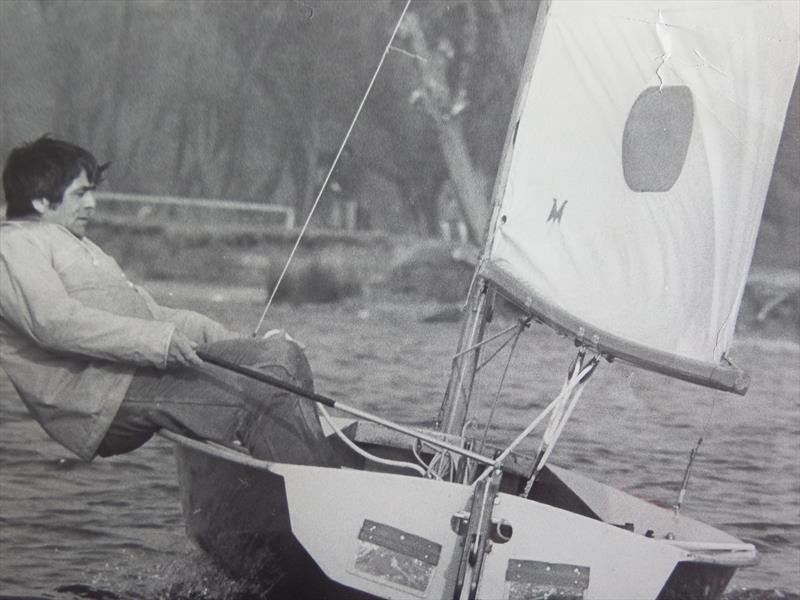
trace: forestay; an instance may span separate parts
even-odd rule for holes
[[[518,101],[511,139],[495,192],[495,211],[481,273],[543,320],[608,354],[687,380],[743,393],[746,388],[739,371],[722,365],[730,346],[790,94],[798,67],[800,2],[617,1],[613,2],[553,1],[532,44],[527,87]]]

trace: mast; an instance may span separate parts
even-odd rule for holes
[[[461,333],[452,365],[447,390],[437,418],[437,429],[450,434],[460,434],[466,421],[480,353],[480,345],[484,337],[487,324],[491,319],[492,308],[495,292],[489,280],[480,276],[481,266],[490,249],[510,168],[510,157],[516,137],[517,129],[544,31],[545,24],[552,0],[541,0],[538,7],[511,117],[507,131],[500,163],[492,194],[492,212],[487,228],[482,250],[468,295]]]
[[[484,336],[489,314],[488,290],[484,280],[475,280],[469,295],[457,351],[452,363],[450,377],[446,393],[437,420],[436,429],[451,434],[460,434],[466,420],[480,352],[480,344]]]

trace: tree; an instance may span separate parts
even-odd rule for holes
[[[501,88],[516,90],[521,66],[517,52],[510,52],[511,41],[507,37],[509,16],[497,2],[482,3],[457,2],[453,3],[431,3],[423,6],[419,14],[409,13],[404,25],[404,34],[416,56],[419,78],[411,99],[422,107],[435,125],[448,174],[456,189],[472,240],[476,242],[482,238],[489,216],[489,173],[496,171],[496,161],[487,160],[486,153],[482,158],[474,148],[486,139],[482,137],[470,144],[470,122],[478,114],[496,131],[504,131],[511,105],[511,94],[489,100],[480,90],[485,84],[484,77],[492,73],[505,75]],[[482,104],[481,112],[469,110],[472,104]],[[501,56],[505,57],[498,70],[496,60]],[[499,28],[501,35],[494,37],[489,34]],[[496,52],[498,38],[502,52]],[[529,18],[531,28],[533,19]]]
[[[294,15],[276,36],[269,62],[265,63],[260,75],[263,86],[274,100],[280,117],[278,130],[290,161],[298,195],[297,212],[304,217],[308,212],[321,184],[320,173],[330,166],[324,159],[332,154],[339,146],[370,79],[388,35],[385,31],[397,11],[389,2],[364,4],[358,1],[332,3],[326,2],[293,3]]]

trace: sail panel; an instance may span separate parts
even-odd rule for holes
[[[549,308],[546,320],[555,326],[582,323],[594,330],[607,350],[640,349],[655,359],[647,367],[662,371],[679,363],[715,370],[729,349],[799,57],[800,4],[792,2],[620,1],[552,1],[524,99],[519,99],[517,132],[506,153],[507,173],[495,193],[496,215],[481,272],[504,288],[521,306]]]

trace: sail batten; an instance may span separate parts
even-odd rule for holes
[[[800,52],[798,44],[799,4],[778,2],[642,1],[552,1],[541,25],[538,53],[517,106],[519,122],[513,142],[507,145],[502,176],[495,192],[495,215],[480,273],[552,326],[577,334],[578,329],[595,331],[610,354],[655,370],[715,387],[741,392],[742,373],[719,365],[729,350]]]

